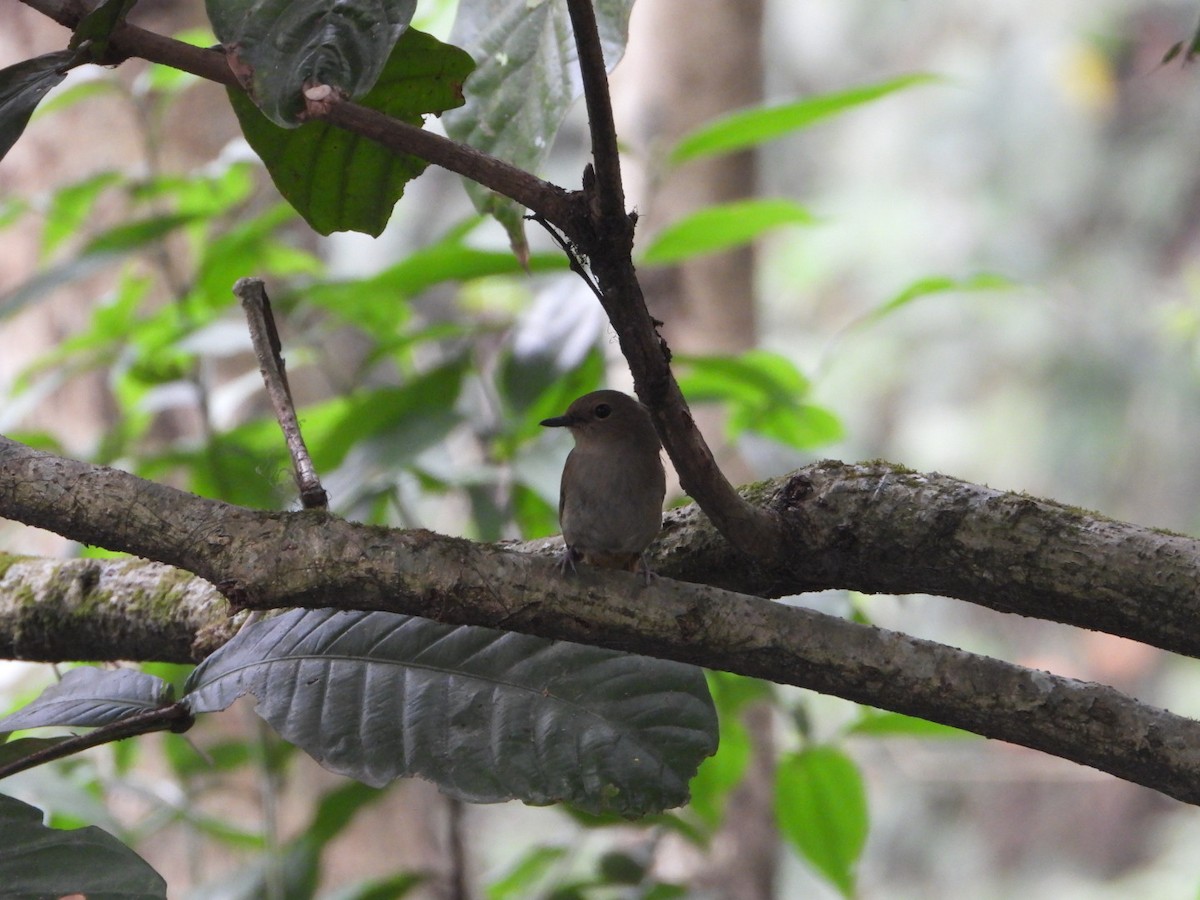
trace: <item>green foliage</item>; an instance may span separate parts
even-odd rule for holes
[[[392,51],[413,16],[417,0],[206,0],[206,9],[215,34],[224,46],[236,49],[236,69],[265,117],[279,126],[293,127],[300,123],[304,106],[301,93],[309,85],[328,85],[353,98],[361,97],[374,86]]]
[[[568,110],[583,90],[566,4],[520,0],[481,0],[460,3],[450,41],[469,50],[478,66],[466,85],[466,105],[444,116],[448,135],[530,172],[539,173]],[[632,0],[600,0],[594,3],[606,65],[611,71],[624,53]],[[522,210],[516,203],[470,182],[466,188],[479,211],[495,216],[505,228],[519,256],[527,253]]]
[[[841,424],[833,413],[804,401],[810,389],[810,383],[789,359],[767,351],[756,350],[735,356],[678,356],[675,360],[680,372],[678,379],[683,392],[690,402],[724,402],[728,406],[727,433],[732,440],[747,432],[753,432],[799,450],[807,450],[838,440],[842,434]]]
[[[349,133],[319,120],[285,128],[266,117],[243,91],[230,89],[228,94],[248,142],[263,161],[279,191],[319,234],[353,229],[376,237],[383,231],[406,184],[423,171],[427,163],[415,157],[394,153],[372,140]],[[425,113],[438,113],[462,103],[462,83],[474,65],[466,53],[410,28],[401,36],[375,84],[360,102],[395,118],[420,127]]]
[[[398,777],[418,775],[436,782],[443,791],[473,803],[517,798],[536,805],[568,800],[586,810],[636,817],[684,803],[688,781],[701,761],[716,749],[716,717],[699,669],[675,663],[489,629],[448,626],[419,618],[389,614],[297,610],[249,626],[194,671],[183,700],[196,713],[223,710],[246,692],[256,695],[256,710],[287,740],[305,750],[325,767],[378,787]]]
[[[813,867],[832,882],[845,897],[854,896],[855,868],[867,838],[869,822],[865,790],[858,768],[843,752],[831,746],[813,746],[799,752],[786,755],[780,760],[776,777],[775,810],[780,832]]]
[[[805,98],[799,101],[739,111],[706,124],[681,139],[669,154],[670,163],[677,164],[700,158],[743,150],[770,141],[898,91],[939,80],[936,76],[925,74],[910,74],[882,82],[833,93]]]
[[[115,838],[95,826],[66,831],[43,826],[41,810],[0,794],[0,834],[4,834],[4,852],[0,854],[0,880],[7,895],[14,897],[59,897],[77,893],[97,898],[127,898],[131,900],[149,900],[166,897],[166,883],[141,858]]]
[[[728,249],[748,243],[766,231],[784,225],[812,225],[818,220],[801,205],[782,199],[755,199],[732,202],[704,208],[663,229],[644,251],[640,262],[647,265],[673,264],[693,257]]]
[[[521,257],[489,247],[474,216],[433,237],[423,221],[416,245],[368,276],[333,275],[307,230],[381,233],[406,185],[425,165],[319,123],[299,124],[298,87],[309,81],[340,85],[367,105],[416,125],[443,109],[450,134],[534,172],[540,168],[579,86],[565,4],[510,0],[461,0],[454,36],[466,53],[406,27],[413,2],[209,0],[215,30],[254,71],[244,73],[267,117],[236,90],[230,96],[245,134],[286,202],[277,202],[257,164],[217,162],[190,172],[97,172],[35,200],[0,198],[0,229],[41,217],[40,273],[0,298],[0,317],[43,300],[57,288],[112,269],[111,285],[78,328],[20,376],[12,400],[32,407],[79,375],[102,374],[117,416],[92,457],[208,495],[262,508],[286,507],[295,495],[277,425],[254,404],[256,376],[230,286],[248,273],[267,278],[279,318],[302,426],[318,471],[332,482],[336,512],[384,525],[433,526],[488,540],[540,537],[558,530],[554,491],[562,454],[537,423],[605,382],[609,364],[598,342],[568,366],[554,346],[516,352],[513,318],[546,276],[566,273],[563,254],[526,252],[519,208],[475,188],[475,201],[502,221]],[[467,799],[569,800],[561,841],[525,848],[486,889],[489,900],[523,897],[680,897],[688,888],[656,879],[651,861],[664,834],[704,849],[727,820],[727,800],[750,767],[756,740],[742,721],[749,703],[780,704],[769,685],[717,672],[707,679],[722,723],[719,752],[703,683],[680,666],[491,632],[417,624],[422,640],[391,657],[378,655],[400,630],[395,617],[346,614],[364,642],[354,645],[318,614],[288,614],[253,626],[190,677],[190,704],[211,711],[250,691],[290,743],[266,734],[198,740],[165,734],[160,746],[184,802],[155,798],[128,840],[177,824],[198,840],[255,855],[244,868],[211,887],[213,896],[315,895],[325,850],[381,792],[350,781],[322,795],[300,835],[280,842],[261,825],[225,822],[195,802],[227,776],[254,769],[271,785],[301,764],[297,747],[372,784],[420,773]],[[809,402],[813,387],[792,359],[758,350],[741,355],[675,358],[688,400],[725,404],[730,439],[753,433],[805,452],[842,437],[835,413]],[[780,828],[805,859],[849,895],[868,826],[862,782],[852,761],[837,747],[821,744],[783,757],[775,785]],[[142,671],[79,669],[2,727],[97,726],[167,703],[169,683],[183,688],[183,669],[148,667]],[[931,78],[917,75],[729,117],[688,137],[672,152],[673,163],[752,147]],[[661,232],[641,261],[662,266],[748,243],[772,228],[814,224],[805,207],[784,200],[753,200],[699,211]],[[135,784],[144,745],[127,741],[113,751],[110,781],[85,761],[55,767],[69,800],[48,803],[57,824],[106,821],[101,796],[121,778]],[[0,71],[0,147],[7,149],[76,54],[66,51]],[[152,65],[132,95],[117,79],[86,81],[38,108],[39,116],[104,95],[125,99],[159,122],[195,78]],[[947,736],[958,732],[906,717],[866,710],[836,736]],[[997,276],[920,279],[873,312],[863,326],[934,293],[1003,287]],[[597,9],[608,66],[623,53],[631,0],[600,0]],[[422,882],[419,873],[399,872],[344,888],[336,897],[400,897]],[[79,35],[96,54],[128,3],[112,0]],[[350,698],[326,708],[310,698],[305,666],[338,675],[319,684]],[[299,619],[318,646],[288,656],[280,631]],[[0,745],[0,764],[63,740],[22,738]],[[602,736],[598,752],[570,759],[564,735]],[[384,27],[367,34],[353,23],[377,10]],[[470,721],[448,722],[450,696]],[[622,835],[620,845],[593,840],[607,828]],[[609,669],[628,675],[631,687],[604,680]],[[627,818],[684,802],[687,808]],[[500,749],[481,762],[480,747]],[[56,881],[45,892],[74,890]]]
[[[1012,281],[1004,276],[993,273],[978,273],[965,278],[959,279],[941,275],[923,277],[911,283],[890,299],[873,310],[857,322],[854,327],[859,327],[871,324],[908,306],[916,300],[933,295],[948,293],[965,293],[998,291],[1011,289],[1014,285]]]

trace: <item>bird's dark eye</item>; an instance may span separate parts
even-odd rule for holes
[[[611,408],[608,404],[600,403],[594,409],[594,414],[597,419],[606,419],[611,413]]]

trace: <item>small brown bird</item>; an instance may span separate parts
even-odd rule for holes
[[[576,443],[565,463],[560,486],[559,519],[566,546],[559,565],[574,570],[576,561],[609,568],[641,571],[650,577],[642,555],[661,530],[666,477],[660,456],[661,445],[648,411],[638,401],[616,390],[600,390],[585,395],[572,402],[564,415],[543,420],[541,426],[569,428]]]

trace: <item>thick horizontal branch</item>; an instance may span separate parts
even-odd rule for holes
[[[458,624],[485,625],[680,660],[807,688],[956,726],[1072,759],[1192,803],[1200,803],[1200,723],[1148,706],[1105,686],[1083,683],[803,609],[714,588],[660,578],[646,586],[635,575],[582,568],[576,577],[563,577],[549,558],[417,531],[395,531],[358,525],[321,512],[264,513],[199,498],[118,471],[58,458],[0,438],[0,514],[71,537],[175,564],[214,582],[239,605],[261,608],[292,605],[391,610]],[[1131,565],[1140,557],[1134,546],[1157,534],[1088,517],[1025,498],[1012,498],[957,483],[982,521],[997,513],[992,530],[1029,529],[1038,516],[1072,515],[1077,526],[1059,540],[1081,539],[1089,520],[1101,530],[1124,531]],[[820,476],[847,469],[830,465],[781,481],[765,497],[785,516],[809,513],[812,528],[820,528],[840,496],[850,497],[846,512],[858,510],[862,487],[828,491]],[[942,511],[938,477],[877,473],[874,500],[884,496],[894,478],[901,490],[919,490],[933,521],[959,524],[925,533],[951,543],[990,531]],[[876,549],[884,550],[883,581],[914,573],[916,563],[901,564],[881,534],[875,536]],[[688,554],[686,547],[670,543],[682,527],[675,521],[664,550],[667,561]],[[1157,535],[1181,553],[1186,538]],[[1026,512],[1015,522],[1010,504],[1027,504]],[[848,574],[858,581],[866,577],[866,565]],[[820,578],[832,570],[814,560]],[[869,560],[855,551],[847,559]],[[1159,567],[1154,558],[1142,569]]]
[[[1190,537],[1113,520],[1099,514],[1018,493],[1000,491],[939,474],[922,474],[884,463],[852,465],[827,460],[746,491],[747,499],[777,515],[787,534],[788,555],[772,569],[753,564],[731,549],[692,507],[669,513],[656,570],[669,576],[771,597],[834,588],[889,594],[926,593],[956,598],[998,610],[1112,633],[1200,659],[1200,591],[1200,541]]]
[[[332,102],[325,113],[317,116],[339,127],[376,141],[393,152],[411,154],[467,178],[512,199],[539,214],[569,235],[573,235],[578,215],[579,196],[478,150],[349,101]],[[110,45],[117,54],[167,65],[232,88],[242,89],[221,51],[190,45],[123,22],[112,33]],[[75,0],[21,0],[27,5],[69,28],[75,28],[90,9]]]
[[[140,559],[87,559],[51,560],[0,554],[0,658],[47,662],[140,660],[197,663],[227,641],[237,630],[227,601],[212,585],[179,568]]]

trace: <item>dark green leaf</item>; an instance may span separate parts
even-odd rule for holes
[[[315,230],[322,234],[351,230],[379,236],[408,181],[420,174],[428,163],[415,157],[396,153],[371,140],[320,121],[310,121],[294,129],[285,129],[267,120],[242,92],[230,89],[229,96],[248,142],[263,160],[278,190]],[[461,86],[473,65],[467,54],[418,31],[408,29],[396,46],[376,86],[362,100],[363,104],[419,127],[424,113],[439,113],[462,102]]]
[[[808,210],[792,201],[780,199],[751,199],[707,207],[661,230],[644,252],[640,261],[648,266],[673,264],[692,257],[728,249],[748,243],[766,231],[784,225],[812,225],[818,221]]]
[[[70,831],[58,831],[44,826],[42,811],[10,797],[0,795],[0,833],[3,837],[3,850],[0,854],[0,880],[5,896],[16,898],[49,898],[80,894],[92,900],[166,900],[166,883],[140,857],[109,834],[94,826]]]
[[[518,798],[537,805],[566,800],[592,810],[636,816],[678,805],[687,799],[687,783],[702,759],[715,751],[716,718],[701,672],[693,667],[584,646],[473,627],[455,627],[393,614],[297,610],[247,627],[194,671],[187,699],[195,712],[222,710],[243,694],[254,693],[261,716],[326,767],[376,786],[411,774],[434,780],[447,793],[475,803]]]
[[[869,823],[865,791],[859,770],[852,760],[834,747],[816,746],[780,759],[776,775],[775,811],[781,833],[815,869],[826,877],[847,897],[854,896],[855,868],[867,838]]]
[[[266,117],[279,126],[292,127],[299,123],[304,107],[302,92],[307,85],[326,84],[355,99],[364,96],[376,83],[392,51],[412,17],[417,0],[205,0],[209,19],[220,43],[235,50],[240,65],[249,69],[246,85]]]
[[[574,39],[565,3],[518,0],[477,0],[460,4],[449,40],[470,50],[478,66],[466,85],[466,105],[444,117],[448,135],[530,172],[540,171],[569,108],[582,91]],[[606,66],[611,70],[624,53],[632,0],[597,0],[595,7]],[[467,188],[478,211],[496,216],[506,229],[515,248],[525,247],[521,209],[514,203],[468,181]]]
[[[834,93],[819,95],[788,103],[738,111],[700,127],[680,140],[670,154],[669,161],[675,164],[703,157],[734,152],[782,137],[787,134],[903,89],[940,80],[936,76],[918,73]]]
[[[47,93],[64,79],[68,68],[76,58],[76,52],[68,50],[43,55],[0,70],[0,160],[4,157],[19,138],[38,104]]]
[[[171,701],[169,686],[159,678],[134,669],[102,669],[94,667],[80,667],[68,671],[59,682],[47,688],[36,700],[0,721],[0,732],[47,726],[101,726],[139,712],[164,706]]]

